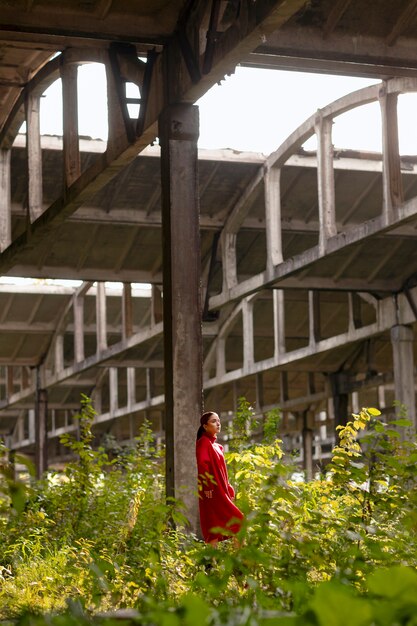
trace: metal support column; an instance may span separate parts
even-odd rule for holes
[[[161,147],[163,262],[163,296],[166,428],[166,481],[167,497],[181,498],[185,502],[187,518],[193,531],[197,530],[197,473],[195,457],[195,437],[203,404],[202,381],[202,333],[200,279],[201,256],[200,251],[198,188],[197,167],[197,143],[199,128],[198,108],[188,104],[175,104],[166,108],[159,118],[159,135]]]

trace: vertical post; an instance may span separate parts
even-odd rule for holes
[[[382,126],[383,173],[383,216],[386,223],[388,223],[392,220],[395,210],[403,202],[403,191],[402,186],[398,131],[397,104],[398,94],[388,94],[386,90],[386,84],[384,83],[380,91],[379,97],[381,110]]]
[[[163,262],[163,296],[165,376],[166,438],[166,492],[168,497],[173,496],[183,498],[191,529],[197,530],[197,514],[195,436],[203,403],[202,374],[202,335],[200,269],[201,260],[199,226],[199,210],[197,164],[197,143],[199,128],[198,107],[187,104],[174,104],[165,109],[159,118],[159,134],[161,146]]]
[[[132,292],[131,283],[123,283],[122,302],[122,319],[123,339],[127,339],[128,337],[132,336],[133,332],[133,324],[132,301]]]
[[[28,431],[28,439],[30,443],[34,443],[35,441],[35,433],[36,429],[35,422],[35,413],[36,413],[35,409],[29,409],[28,412],[28,425],[27,423],[28,428],[27,433]]]
[[[244,369],[248,369],[254,364],[254,338],[253,315],[253,302],[247,298],[245,298],[242,304],[242,316],[243,338],[243,365]]]
[[[156,285],[152,285],[151,302],[151,324],[157,324],[163,320],[163,307],[162,296],[160,288]]]
[[[55,340],[54,359],[54,369],[55,373],[61,372],[64,368],[64,337],[61,333],[56,336]]]
[[[308,292],[309,314],[309,341],[310,345],[314,345],[321,340],[320,325],[321,325],[320,314],[320,292],[311,290]]]
[[[135,367],[127,367],[127,403],[128,411],[131,411],[136,402],[136,395],[135,372]]]
[[[353,413],[358,413],[360,409],[359,404],[359,394],[357,391],[353,391],[351,395],[351,408]]]
[[[13,395],[14,389],[14,373],[13,366],[6,366],[6,396],[9,400],[12,395]]]
[[[105,282],[97,282],[96,303],[96,322],[97,344],[97,352],[101,352],[107,348],[107,331],[106,324],[107,326],[106,313],[106,305]]]
[[[101,415],[103,411],[102,410],[103,399],[102,396],[102,388],[101,386],[97,386],[94,390],[92,394],[92,396],[94,408],[98,415]]]
[[[274,358],[279,361],[280,356],[284,354],[286,350],[285,341],[285,313],[284,290],[273,290],[273,307],[274,329]]]
[[[227,291],[236,286],[238,282],[237,277],[236,245],[237,241],[237,234],[234,232],[223,231],[220,239],[221,243],[222,257],[223,281],[222,290]]]
[[[154,371],[150,368],[146,368],[145,372],[146,378],[146,398],[147,402],[150,402],[154,394]]]
[[[337,426],[346,424],[348,416],[348,405],[349,397],[346,390],[349,374],[346,372],[337,372],[329,375],[332,396],[334,415],[334,424],[335,430]]]
[[[24,415],[20,414],[22,415],[19,415],[16,427],[17,441],[18,443],[23,442],[23,441],[25,437],[25,430]]]
[[[40,97],[30,94],[26,98],[25,104],[26,110],[26,122],[27,126],[26,133],[27,153],[28,175],[28,200],[30,221],[33,222],[41,215],[43,208],[42,183],[42,157],[40,135]]]
[[[281,171],[279,168],[272,167],[265,171],[264,178],[265,208],[266,231],[267,243],[267,270],[272,271],[272,268],[283,261],[282,242],[281,217],[280,179]]]
[[[76,64],[65,63],[65,56],[64,62],[60,69],[62,84],[63,124],[63,147],[64,179],[65,187],[68,188],[80,175],[81,171],[78,130],[78,105],[77,78],[78,68]]]
[[[21,390],[27,389],[26,388],[30,385],[28,368],[26,366],[22,366],[21,371]]]
[[[328,438],[327,437],[327,421],[328,421],[327,417],[327,413],[325,410],[321,410],[319,414],[319,421],[321,424],[319,428],[320,438],[321,442]]]
[[[120,76],[117,76],[113,70],[110,58],[108,58],[105,63],[107,84],[108,136],[108,149],[112,152],[117,153],[126,141],[125,127],[119,95],[121,84]]]
[[[47,423],[48,399],[47,390],[41,387],[41,378],[39,369],[37,369],[37,383],[35,409],[35,469],[37,478],[40,479],[47,469]]]
[[[11,177],[10,164],[11,150],[1,148],[0,151],[0,253],[11,244],[11,190],[10,183]]]
[[[75,362],[81,362],[85,359],[84,346],[84,295],[75,295],[73,304],[74,318],[74,350]]]
[[[117,411],[118,407],[118,369],[115,367],[109,367],[109,375],[110,409],[110,415],[114,417]]]
[[[216,377],[222,377],[226,372],[226,339],[224,335],[219,335],[217,340],[216,347]]]
[[[361,300],[356,292],[349,292],[348,295],[349,319],[349,330],[354,331],[362,326],[361,304]]]
[[[307,410],[302,413],[303,421],[302,438],[303,450],[304,465],[305,475],[307,480],[311,480],[313,477],[313,437],[314,431],[311,423],[313,415]]]
[[[315,127],[317,138],[317,165],[318,187],[319,221],[320,230],[319,237],[319,246],[320,254],[325,254],[327,246],[327,239],[337,234],[335,210],[335,198],[332,135],[332,119],[324,118],[320,110],[316,119]]]
[[[384,385],[380,385],[377,389],[378,395],[378,408],[383,410],[386,406],[385,391],[385,387]]]
[[[280,397],[280,402],[283,403],[287,402],[289,398],[288,381],[288,372],[283,370],[279,372]]]
[[[415,391],[414,380],[413,334],[411,326],[398,325],[391,328],[391,339],[393,354],[395,400],[406,407],[408,418],[415,428],[416,422]],[[400,413],[400,407],[397,407],[397,413]]]
[[[264,405],[264,396],[263,377],[262,372],[258,372],[255,379],[256,383],[256,404],[257,412],[262,412],[262,408]]]

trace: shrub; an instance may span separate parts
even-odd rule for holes
[[[94,411],[88,398],[84,398],[80,418],[80,440],[66,436],[65,443],[80,460],[69,464],[63,474],[49,474],[43,481],[14,484],[4,450],[1,470],[0,617],[24,624],[42,624],[46,612],[48,624],[112,623],[106,612],[130,609],[125,622],[159,626],[214,625],[345,624],[348,611],[349,624],[375,624],[414,623],[417,553],[416,549],[417,453],[415,436],[403,437],[401,431],[410,425],[404,420],[384,424],[377,409],[363,409],[339,431],[339,441],[324,475],[308,483],[292,480],[293,468],[285,457],[276,434],[280,414],[271,415],[270,428],[264,428],[265,442],[253,442],[247,425],[253,416],[250,406],[242,400],[239,437],[227,460],[237,491],[237,503],[246,515],[238,549],[233,542],[222,542],[216,550],[184,532],[181,502],[165,502],[163,457],[154,450],[150,428],[145,423],[135,446],[111,460],[104,449],[93,450],[91,430]]]

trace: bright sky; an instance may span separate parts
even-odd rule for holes
[[[276,149],[291,132],[319,108],[350,92],[376,82],[368,79],[274,70],[266,70],[238,67],[235,74],[215,86],[198,102],[200,109],[200,136],[199,147],[204,148],[229,148],[269,153]],[[80,134],[96,138],[107,138],[105,75],[103,66],[91,64],[79,67],[79,124]],[[357,149],[381,151],[379,104],[374,103],[340,116],[334,125],[333,142],[337,148],[347,147]],[[417,154],[417,126],[414,122],[417,105],[417,94],[407,94],[399,97],[400,146],[402,154]],[[42,101],[41,114],[41,131],[46,134],[62,134],[60,80],[47,91]],[[310,140],[306,148],[314,149],[314,140]]]

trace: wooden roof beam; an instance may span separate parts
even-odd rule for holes
[[[386,45],[393,46],[406,28],[409,24],[416,11],[417,7],[417,0],[410,0],[403,10],[400,14],[397,20],[394,24],[391,30],[388,34],[385,40]]]
[[[323,39],[326,39],[334,30],[345,12],[350,4],[352,0],[338,0],[333,5],[323,29]]]
[[[105,19],[111,10],[113,2],[113,0],[98,0],[95,10],[95,15],[101,20]]]

